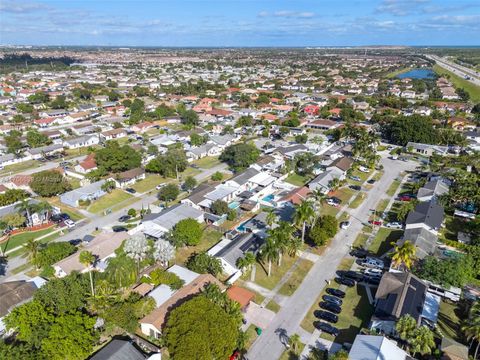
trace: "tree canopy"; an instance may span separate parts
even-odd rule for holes
[[[202,236],[203,230],[201,225],[196,220],[191,218],[187,218],[180,221],[176,224],[172,230],[171,236],[174,242],[177,246],[181,246],[185,245],[192,246],[199,244]]]
[[[109,141],[104,148],[97,150],[95,154],[95,159],[98,167],[115,173],[126,171],[141,166],[141,155],[131,147],[127,145],[120,146],[117,141]]]
[[[234,171],[240,171],[255,163],[259,156],[260,152],[254,144],[246,143],[241,143],[228,146],[220,156],[220,160],[227,163]]]
[[[48,197],[58,195],[70,190],[72,188],[70,184],[63,176],[60,172],[53,170],[46,170],[39,172],[32,175],[32,180],[30,184],[31,189],[35,192],[41,196]]]

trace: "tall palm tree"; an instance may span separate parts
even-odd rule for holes
[[[392,260],[392,264],[397,268],[403,264],[407,270],[409,270],[416,258],[416,247],[413,243],[408,240],[406,240],[403,244],[399,246],[393,242],[391,243],[394,247],[394,248],[391,254]]]
[[[82,251],[79,255],[79,262],[85,266],[88,270],[90,279],[91,293],[92,296],[95,297],[93,281],[93,274],[92,276],[93,265],[95,264],[96,258],[94,254],[93,256],[93,253],[89,251]]]
[[[270,228],[275,224],[276,224],[278,217],[275,213],[274,210],[270,210],[272,211],[269,211],[266,217],[266,223]]]
[[[301,239],[297,237],[294,237],[288,242],[287,247],[287,252],[289,256],[293,257],[297,256],[298,252],[302,249],[303,243]]]
[[[241,269],[247,269],[252,272],[251,273],[251,281],[254,281],[254,273],[253,268],[255,265],[256,259],[255,255],[251,252],[246,252],[244,256],[244,257],[238,259],[237,262],[237,266]]]
[[[311,198],[312,196],[315,205],[318,211],[321,206],[325,203],[328,197],[325,193],[323,193],[321,189],[315,189],[311,194]]]
[[[32,224],[31,211],[32,211],[34,206],[28,201],[29,200],[24,199],[22,201],[15,205],[15,209],[19,212],[25,212],[27,216],[27,224]]]
[[[125,255],[121,255],[115,257],[109,258],[106,271],[106,277],[111,283],[116,285],[118,289],[119,288],[124,288],[135,283],[138,275],[136,262],[131,258],[130,258]]]
[[[435,346],[434,336],[433,332],[426,326],[424,325],[415,329],[414,336],[411,342],[413,355],[417,353],[423,355],[430,354],[432,350]]]
[[[30,238],[23,246],[26,250],[28,254],[28,257],[29,261],[37,267],[37,259],[39,251],[40,246],[38,242],[34,240],[36,239]]]
[[[279,256],[277,245],[273,237],[269,236],[268,236],[265,241],[265,242],[262,246],[261,250],[259,254],[260,259],[268,261],[268,269],[267,274],[269,278],[271,274],[272,262],[273,261],[277,260]]]
[[[38,213],[43,215],[42,220],[42,224],[44,220],[48,221],[50,212],[51,212],[53,208],[49,203],[45,201],[42,201],[37,204],[33,206],[33,210]]]
[[[315,216],[315,212],[312,205],[309,201],[303,201],[301,204],[296,206],[294,215],[293,220],[296,226],[301,226],[302,230],[302,242],[304,242],[305,233],[306,225],[311,223]]]
[[[281,263],[283,254],[289,250],[289,245],[294,237],[295,228],[289,222],[281,221],[276,229],[271,230],[269,234],[273,237],[276,243],[279,256],[278,259],[278,264],[280,267]]]
[[[297,354],[299,349],[300,340],[300,336],[299,335],[295,333],[289,337],[289,344],[291,347],[294,353]]]
[[[474,359],[478,358],[477,357],[478,351],[480,347],[480,302],[478,301],[471,306],[468,319],[462,327],[462,329],[467,337],[467,339],[471,341],[471,346],[476,340],[477,344],[474,354]]]
[[[397,322],[395,329],[397,333],[401,339],[408,343],[412,340],[415,330],[417,327],[417,323],[411,315],[407,314],[400,317],[400,318]]]
[[[329,181],[328,185],[331,191],[333,191],[333,192],[339,189],[341,185],[341,183],[340,179],[336,178],[335,178],[330,181]]]

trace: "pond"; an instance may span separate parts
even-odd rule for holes
[[[417,79],[431,79],[435,77],[435,73],[432,69],[422,68],[416,68],[418,69],[413,69],[407,72],[397,75],[397,78],[402,79],[406,78]]]

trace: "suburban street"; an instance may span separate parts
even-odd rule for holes
[[[249,360],[278,359],[286,349],[280,340],[278,333],[285,333],[289,336],[297,332],[303,319],[328,281],[335,277],[335,272],[342,259],[349,251],[352,244],[369,218],[370,209],[375,209],[380,200],[389,197],[385,194],[392,182],[403,172],[407,170],[414,170],[418,164],[414,162],[404,162],[387,158],[387,154],[383,152],[381,162],[384,167],[385,173],[368,193],[367,197],[357,209],[349,209],[351,226],[346,230],[341,230],[332,241],[322,256],[318,259],[294,294],[287,299],[271,323],[256,340],[246,355]]]
[[[426,57],[432,60],[436,61],[437,64],[447,70],[452,72],[478,86],[480,86],[480,74],[473,70],[458,64],[456,64],[445,59],[437,56],[430,55],[426,55]],[[465,76],[469,76],[471,78],[466,79]]]
[[[56,239],[53,241],[69,241],[73,239],[81,239],[86,235],[90,234],[98,229],[104,229],[106,230],[113,225],[118,224],[118,218],[123,215],[127,214],[128,209],[133,208],[138,210],[149,207],[147,206],[157,200],[157,192],[155,189],[139,196],[139,200],[129,206],[104,216],[93,215],[88,218],[79,226]],[[25,278],[23,272],[13,275],[10,271],[26,263],[27,259],[23,257],[18,256],[8,260],[6,276],[0,278],[0,283],[17,279]],[[200,174],[194,175],[198,183],[206,180],[211,177],[212,174],[218,171],[224,171],[227,169],[227,165],[222,163],[209,169],[203,169]]]

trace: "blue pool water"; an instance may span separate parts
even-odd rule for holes
[[[237,230],[241,232],[245,232],[246,228],[245,230],[245,224],[249,221],[246,221],[244,222],[237,227]]]
[[[239,207],[240,205],[240,203],[236,201],[232,202],[227,206],[231,209],[235,209]]]
[[[419,68],[417,69],[413,69],[407,72],[397,75],[397,78],[402,79],[406,78],[417,79],[430,79],[435,77],[435,73],[434,71],[430,69]]]
[[[263,201],[272,203],[274,199],[274,195],[272,194],[270,194],[266,196],[262,199]]]

